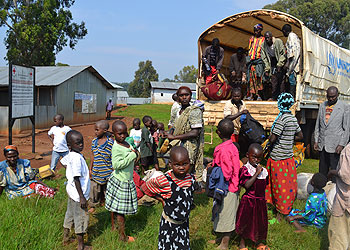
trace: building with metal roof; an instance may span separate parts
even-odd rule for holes
[[[74,124],[94,121],[105,118],[106,97],[108,89],[116,88],[107,80],[92,66],[43,66],[41,67],[35,67],[36,89],[35,104],[36,108],[35,113],[36,128],[47,128],[53,125],[52,119],[54,115],[59,113],[64,115],[66,124]],[[0,114],[3,118],[0,122],[0,133],[7,133],[8,129],[8,81],[9,67],[0,67]],[[14,133],[31,128],[30,120],[27,118],[16,121],[13,128]]]
[[[154,81],[150,82],[151,86],[151,102],[154,103],[173,103],[172,96],[176,92],[179,87],[184,86],[189,87],[192,91],[192,100],[196,100],[196,83],[189,83],[169,82],[152,82]]]

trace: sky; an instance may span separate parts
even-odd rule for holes
[[[277,0],[210,0],[150,0],[146,1],[140,0],[129,1],[113,0],[98,1],[94,0],[76,0],[71,10],[75,23],[85,22],[88,33],[84,39],[79,41],[75,49],[65,48],[56,56],[56,62],[66,63],[73,66],[82,65],[91,65],[110,82],[129,82],[133,80],[140,61],[151,60],[159,75],[159,80],[166,78],[172,79],[185,65],[193,65],[198,67],[197,57],[198,53],[197,42],[201,33],[220,20],[237,13],[250,10],[260,9],[267,4],[275,2]],[[5,28],[0,28],[0,66],[4,66],[8,63],[3,59],[6,54],[6,49],[3,42],[5,34]]]

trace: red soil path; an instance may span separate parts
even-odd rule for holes
[[[32,139],[31,135],[20,134],[14,137],[12,144],[18,147],[20,158],[25,159],[29,159],[33,168],[37,168],[51,163],[51,158],[52,144],[48,137],[47,133],[50,128],[44,129],[36,130],[36,134],[35,141],[36,153],[31,153],[32,149]],[[91,146],[92,139],[95,137],[94,130],[94,123],[87,124],[77,125],[72,125],[71,128],[80,132],[81,132],[84,138],[84,149],[82,153],[86,158],[90,158]],[[112,120],[109,121],[110,127],[111,132],[111,126],[115,119],[119,119],[125,122],[129,129],[132,125],[133,118],[127,117],[112,117]],[[0,137],[0,149],[3,149],[8,143],[8,138],[8,136]],[[3,154],[4,153],[0,152],[0,161],[3,161],[5,159]],[[60,168],[63,166],[59,163],[57,167]]]

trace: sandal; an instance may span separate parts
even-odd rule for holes
[[[266,245],[261,245],[256,248],[258,250],[270,250],[270,248]]]

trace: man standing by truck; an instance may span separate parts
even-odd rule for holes
[[[347,106],[345,103],[338,99],[339,91],[335,86],[332,86],[327,89],[327,101],[326,101],[320,105],[316,122],[314,134],[315,134],[315,140],[314,149],[319,151],[320,160],[319,161],[319,172],[327,176],[329,171],[330,170],[336,170],[339,160],[340,154],[344,147],[349,142],[349,115]],[[335,181],[333,177],[333,182]]]
[[[285,64],[286,74],[289,84],[288,89],[289,87],[289,93],[291,93],[294,98],[296,93],[296,89],[297,75],[299,74],[299,70],[300,52],[301,51],[300,40],[297,35],[293,32],[290,24],[285,24],[282,28],[282,32],[287,39],[286,45],[287,57],[287,63]]]
[[[280,93],[285,92],[285,86],[283,82],[283,67],[286,61],[285,48],[281,39],[273,37],[271,32],[267,31],[264,36],[265,40],[262,46],[262,56],[261,56],[265,66],[264,73],[267,79],[271,79],[270,80],[272,87],[272,98],[269,99],[276,101]]]
[[[248,83],[248,87],[247,96],[246,100],[253,100],[256,96],[257,100],[262,100],[261,95],[262,89],[263,91],[262,78],[264,65],[261,59],[261,53],[262,45],[265,39],[262,34],[263,26],[262,24],[256,24],[254,27],[254,35],[249,39],[249,43],[248,50],[249,50],[248,55],[250,61],[247,64],[248,73],[247,71]]]

